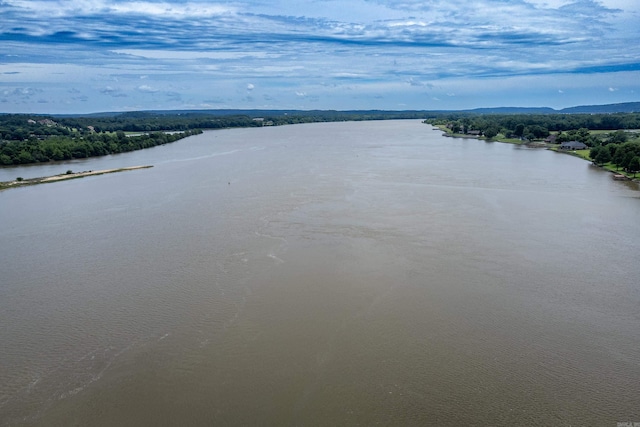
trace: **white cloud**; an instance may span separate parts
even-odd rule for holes
[[[137,87],[137,90],[141,92],[149,93],[153,93],[158,92],[158,89],[152,87],[148,85],[142,85]]]
[[[599,0],[605,7],[622,10],[626,12],[636,12],[640,11],[640,3],[636,0]]]
[[[125,92],[118,88],[115,88],[111,86],[107,86],[100,90],[100,93],[116,98],[125,98],[129,96],[125,93]]]
[[[4,0],[8,5],[40,14],[58,17],[63,16],[91,15],[108,13],[179,17],[207,17],[236,12],[236,8],[219,4],[211,4],[200,2],[189,2],[183,3],[179,2],[127,1],[95,0],[58,0],[54,1],[32,0]]]
[[[187,1],[61,0],[0,0],[1,34],[6,40],[0,47],[0,92],[22,86],[45,88],[48,97],[63,92],[68,100],[68,87],[80,87],[85,94],[99,92],[107,96],[90,96],[91,107],[78,104],[77,109],[107,110],[117,102],[112,98],[127,97],[127,104],[157,108],[161,98],[187,107],[205,104],[234,108],[264,100],[283,108],[315,101],[323,108],[393,108],[402,99],[411,108],[428,108],[431,96],[439,99],[439,106],[466,108],[468,103],[497,104],[503,93],[508,103],[533,104],[574,101],[578,93],[598,104],[597,94],[612,86],[607,102],[640,92],[640,71],[626,71],[640,68],[640,36],[637,0],[405,0],[322,0],[287,1],[237,0],[230,2]],[[2,109],[24,109],[25,102],[6,105]],[[221,101],[209,102],[214,93]],[[56,53],[64,49],[64,60]]]
[[[166,49],[162,50],[154,49],[113,49],[111,52],[122,55],[129,55],[142,58],[153,59],[178,60],[207,60],[205,59],[218,60],[261,59],[277,59],[283,55],[271,52],[247,49],[243,49],[240,51],[226,51],[184,50]]]
[[[526,2],[534,5],[540,8],[553,8],[557,9],[571,3],[575,0],[525,0]]]

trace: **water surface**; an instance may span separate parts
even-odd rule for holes
[[[62,164],[0,170],[5,179],[148,164],[155,168],[0,191],[0,362],[0,419],[3,425],[372,425],[614,425],[619,421],[640,421],[640,227],[640,194],[635,184],[612,181],[611,175],[569,155],[496,143],[446,138],[417,120],[320,124],[214,131],[144,151]]]

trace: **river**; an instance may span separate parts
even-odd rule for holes
[[[0,169],[0,180],[150,164],[153,168],[0,191],[0,426],[273,425],[389,425],[600,426],[640,420],[640,193],[637,184],[614,181],[609,174],[578,158],[545,150],[467,139],[445,138],[429,126],[413,120],[331,123],[210,131],[167,145],[132,153],[36,167]]]

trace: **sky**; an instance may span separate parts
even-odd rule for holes
[[[86,113],[112,111],[195,109],[323,109],[446,110],[506,106],[563,108],[570,106],[640,101],[640,0],[244,0],[232,1],[168,0],[163,1],[75,0],[0,0],[0,113]]]

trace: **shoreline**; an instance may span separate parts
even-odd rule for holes
[[[442,136],[451,138],[468,139],[475,139],[480,141],[497,142],[510,144],[515,145],[520,145],[529,147],[534,148],[550,148],[549,144],[542,142],[538,141],[536,142],[526,143],[520,140],[512,139],[506,140],[498,138],[494,139],[481,136],[465,134],[457,134],[451,132],[443,126],[437,125],[431,125],[434,130],[438,130],[443,132]]]
[[[151,165],[146,165],[142,166],[135,166],[120,168],[100,170],[93,171],[93,170],[71,173],[67,172],[67,173],[44,177],[24,179],[18,179],[11,181],[0,182],[0,190],[25,186],[42,184],[63,181],[73,179],[83,178],[89,176],[93,176],[135,170],[144,169],[154,167]]]
[[[640,178],[631,177],[623,171],[615,171],[609,169],[603,165],[596,164],[594,161],[578,154],[574,151],[570,151],[560,150],[555,147],[544,142],[524,143],[500,140],[501,139],[489,139],[473,135],[461,134],[454,134],[442,128],[441,126],[431,125],[434,130],[438,130],[443,132],[442,136],[451,138],[470,139],[475,139],[479,141],[487,141],[526,146],[530,148],[543,148],[558,153],[570,155],[579,158],[588,162],[592,165],[613,174],[613,179],[621,181],[628,181],[638,183],[640,183]]]

